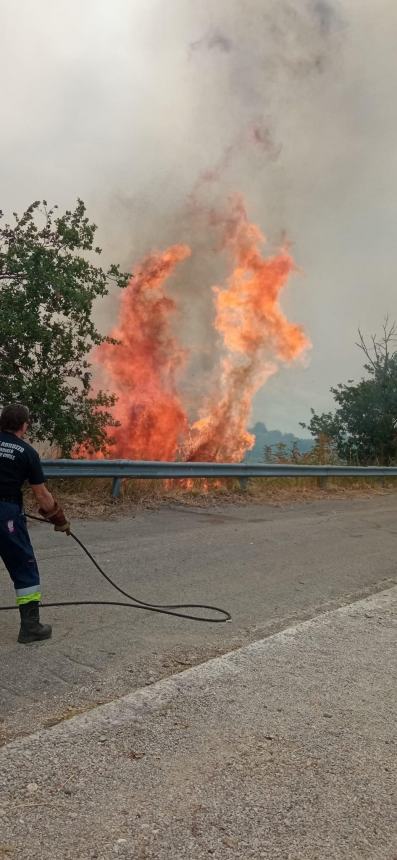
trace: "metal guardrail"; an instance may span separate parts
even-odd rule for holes
[[[243,487],[250,478],[261,477],[315,477],[324,479],[337,476],[354,477],[377,477],[382,478],[397,477],[397,467],[321,465],[247,463],[220,463],[111,460],[90,460],[56,459],[58,460],[43,460],[45,478],[80,478],[84,477],[99,478],[107,477],[113,480],[112,489],[113,497],[119,497],[122,478],[163,479],[221,478],[231,477],[239,479]]]

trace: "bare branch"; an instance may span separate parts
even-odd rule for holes
[[[370,336],[371,345],[370,347],[360,329],[358,329],[359,341],[355,345],[362,350],[373,370],[379,374],[381,372],[386,375],[390,365],[390,360],[396,353],[394,347],[397,343],[397,322],[390,323],[388,314],[386,316],[382,326],[382,336],[378,339],[375,333]]]
[[[377,366],[373,359],[368,346],[367,345],[363,335],[360,329],[358,329],[359,341],[356,346],[363,351],[367,359],[375,371]]]
[[[25,273],[15,273],[9,274],[11,273],[3,272],[5,273],[0,273],[0,280],[18,280],[27,278]]]

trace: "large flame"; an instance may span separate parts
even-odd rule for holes
[[[176,245],[159,254],[154,254],[145,259],[132,278],[121,299],[118,325],[111,331],[111,337],[117,340],[118,344],[104,343],[97,351],[97,357],[105,369],[109,386],[118,397],[113,416],[120,422],[120,426],[112,431],[113,442],[112,455],[130,459],[147,459],[172,460],[188,428],[187,417],[176,387],[176,375],[184,364],[186,353],[179,345],[171,330],[170,317],[176,310],[176,303],[164,293],[164,282],[172,273],[176,265],[190,255],[190,249],[184,245]]]
[[[216,356],[213,389],[207,396],[197,387],[197,418],[190,426],[182,395],[178,393],[178,384],[186,364],[187,352],[181,347],[172,330],[172,320],[177,310],[177,303],[164,293],[164,282],[173,272],[176,265],[190,255],[190,249],[183,245],[174,246],[160,254],[153,254],[144,261],[122,296],[118,324],[111,334],[120,344],[103,344],[98,351],[98,356],[107,374],[109,386],[118,398],[114,413],[120,424],[114,433],[112,455],[134,459],[172,460],[178,457],[199,461],[240,461],[255,441],[247,429],[254,395],[277,369],[280,362],[292,362],[311,345],[301,327],[288,322],[279,305],[280,294],[294,268],[292,257],[285,248],[275,256],[264,257],[260,249],[265,240],[259,228],[249,222],[242,197],[234,197],[226,215],[212,214],[211,224],[222,231],[222,251],[227,253],[232,263],[232,272],[225,285],[213,287],[212,295],[215,299],[214,326],[219,335],[219,348]]]
[[[224,223],[224,245],[232,255],[234,268],[225,288],[214,287],[216,308],[215,327],[222,337],[226,353],[222,360],[220,377],[203,415],[194,424],[191,431],[191,444],[187,459],[200,461],[211,460],[239,461],[254,444],[254,437],[246,431],[254,395],[277,369],[278,361],[291,361],[300,355],[310,344],[301,327],[288,322],[278,303],[279,295],[294,267],[292,257],[285,249],[275,256],[264,258],[259,247],[266,241],[259,228],[249,222],[242,197],[234,197],[230,213]],[[219,217],[215,216],[214,221],[219,222]]]

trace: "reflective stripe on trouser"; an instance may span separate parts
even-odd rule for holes
[[[18,605],[41,600],[39,571],[27,528],[26,519],[18,504],[4,502],[0,502],[0,555],[9,573],[14,585],[16,596],[16,601]]]

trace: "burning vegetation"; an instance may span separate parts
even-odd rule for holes
[[[105,343],[97,350],[96,357],[109,388],[118,397],[113,413],[120,425],[111,431],[110,456],[137,459],[217,461],[240,461],[254,443],[254,438],[247,430],[254,396],[281,364],[296,361],[311,345],[301,327],[287,320],[280,307],[280,295],[294,269],[294,261],[285,247],[275,255],[264,257],[262,249],[265,239],[259,227],[249,222],[243,197],[231,198],[227,213],[211,212],[210,225],[221,232],[222,241],[217,253],[226,254],[230,272],[224,283],[208,290],[207,300],[213,304],[213,323],[218,341],[214,356],[214,371],[210,390],[198,398],[195,415],[191,417],[183,392],[183,379],[188,367],[189,350],[182,345],[176,333],[179,320],[178,302],[167,293],[168,282],[177,267],[192,254],[188,245],[175,245],[162,252],[151,254],[138,266],[121,298],[118,321],[110,334],[118,343]]]

